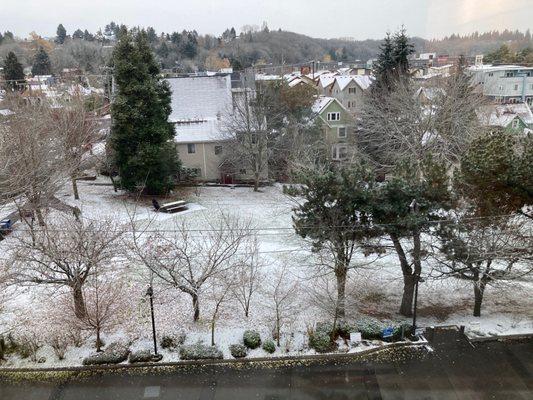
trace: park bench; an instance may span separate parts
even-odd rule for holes
[[[156,202],[153,202],[155,210],[157,211],[167,213],[173,213],[181,211],[187,209],[187,202],[182,200],[178,200],[180,201],[176,201],[167,203],[160,205]]]

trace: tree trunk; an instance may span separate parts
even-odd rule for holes
[[[336,268],[335,272],[337,283],[337,301],[335,313],[336,318],[343,320],[345,317],[345,308],[346,298],[345,291],[347,271],[346,266],[343,265]]]
[[[400,314],[408,317],[412,316],[413,300],[414,296],[415,280],[415,276],[411,274],[409,275],[403,275],[403,279],[404,283],[402,299],[400,309]]]
[[[483,298],[485,286],[485,283],[481,282],[475,282],[474,285],[474,296],[475,294],[474,307],[473,316],[478,317],[482,316],[481,315],[481,309]]]
[[[255,173],[254,186],[254,192],[258,192],[259,190],[259,185],[260,177],[259,173]]]
[[[215,346],[215,339],[214,341],[215,335],[214,336],[215,331],[215,318],[213,318],[211,322],[211,346]]]
[[[96,350],[97,352],[101,352],[102,351],[101,349],[102,343],[100,335],[100,330],[101,330],[99,326],[96,329]]]
[[[109,175],[111,182],[113,186],[114,192],[117,193],[118,191],[118,186],[116,182],[111,173]]]
[[[398,256],[403,275],[404,286],[401,304],[399,312],[400,314],[408,317],[412,316],[412,310],[415,284],[415,280],[412,269],[408,262],[407,257],[400,242],[398,237],[394,234],[389,234],[389,235],[394,245],[395,250]]]
[[[37,215],[37,220],[40,226],[45,226],[45,223],[44,218],[42,212],[40,208],[36,208],[35,211],[36,217]]]
[[[76,178],[73,175],[71,178],[72,186],[74,197],[77,200],[79,200],[79,193],[78,189],[77,182]]]
[[[199,320],[200,312],[199,299],[197,294],[196,293],[192,293],[194,294],[191,294],[192,299],[192,303],[194,312],[193,317],[193,321],[196,322]]]
[[[82,287],[81,283],[74,283],[72,287],[72,290],[74,305],[75,316],[80,319],[84,318],[86,315],[86,308],[83,295]]]

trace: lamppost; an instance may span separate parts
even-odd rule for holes
[[[151,283],[146,292],[146,294],[149,298],[150,302],[151,315],[152,329],[153,336],[154,352],[155,357],[159,356],[158,355],[157,346],[156,334],[155,321],[154,315],[153,300],[153,289]]]

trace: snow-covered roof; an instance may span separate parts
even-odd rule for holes
[[[211,119],[199,120],[193,121],[195,120],[184,121],[186,120],[175,121],[175,130],[176,134],[174,139],[176,143],[181,143],[218,142],[229,139],[229,135],[224,129],[223,123],[221,120],[210,118]]]
[[[509,125],[517,116],[521,118],[524,123],[528,125],[533,125],[533,113],[527,104],[523,103],[519,103],[515,104],[493,105],[484,107],[479,113],[479,117],[482,123],[492,126],[498,126],[505,127]]]
[[[319,71],[315,71],[314,74],[312,73],[307,74],[306,76],[311,79],[316,79],[320,77],[322,75],[327,74],[331,74],[332,72],[328,70],[317,70]]]
[[[171,89],[172,94],[171,103],[172,111],[169,119],[172,121],[192,119],[207,119],[219,117],[231,109],[232,100],[230,75],[216,76],[203,76],[172,78],[167,79]]]
[[[533,70],[533,67],[527,67],[516,65],[500,65],[494,66],[490,64],[481,64],[483,65],[478,65],[470,66],[468,69],[473,72],[478,71],[485,71],[489,72],[507,70],[514,70],[512,69],[521,70]]]
[[[355,81],[357,85],[361,87],[361,89],[365,90],[369,88],[373,81],[370,75],[340,75],[335,77],[335,79],[341,91],[345,89],[352,81]]]
[[[260,74],[256,74],[255,76],[255,80],[264,81],[280,80],[283,78],[279,75]]]
[[[328,74],[324,74],[319,77],[319,85],[323,88],[324,88],[332,84],[335,80],[336,73],[330,73]]]
[[[312,105],[311,109],[314,114],[318,114],[324,110],[331,102],[335,100],[335,98],[331,97],[323,96],[319,96],[313,105]]]

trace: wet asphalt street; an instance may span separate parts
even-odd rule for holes
[[[242,367],[212,366],[198,370],[190,369],[171,372],[163,372],[135,375],[129,372],[115,375],[103,375],[72,379],[60,384],[10,384],[0,383],[0,400],[60,399],[64,400],[101,399],[192,399],[196,400],[219,399],[260,399],[267,400],[302,399],[465,399],[533,399],[533,341],[493,342],[478,343],[473,346],[455,330],[442,330],[427,334],[434,351],[400,349],[373,356],[371,361],[319,362],[293,366]]]

